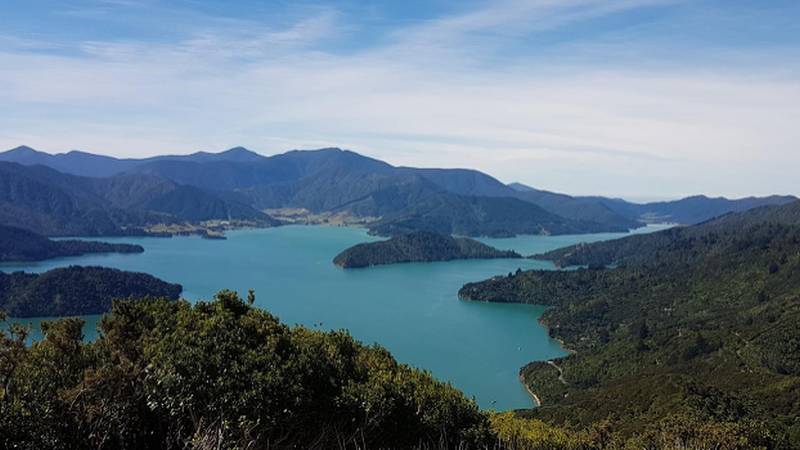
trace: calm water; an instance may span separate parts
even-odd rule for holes
[[[457,291],[463,284],[516,270],[537,268],[552,269],[550,263],[528,260],[489,260],[397,265],[344,271],[330,262],[338,252],[351,245],[373,239],[362,230],[347,228],[288,226],[279,228],[228,232],[228,240],[207,240],[191,237],[102,239],[106,241],[141,244],[146,250],[142,255],[96,255],[23,264],[1,264],[0,271],[43,271],[66,265],[98,265],[149,273],[168,281],[182,283],[185,299],[207,299],[222,288],[235,289],[244,295],[249,288],[256,289],[256,306],[268,309],[287,323],[327,329],[347,329],[357,338],[366,343],[377,342],[390,350],[398,360],[430,371],[439,379],[446,380],[476,399],[482,407],[500,410],[531,407],[532,402],[518,380],[518,369],[528,362],[562,356],[564,352],[537,321],[545,308],[536,306],[490,304],[458,301]],[[487,243],[505,249],[514,249],[526,255],[580,242],[616,238],[622,233],[573,236],[525,236],[508,239],[482,239]],[[87,316],[87,338],[95,337],[97,316]],[[19,321],[37,323],[37,318]]]

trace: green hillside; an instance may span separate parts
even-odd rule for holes
[[[577,429],[608,420],[623,434],[632,435],[654,423],[676,415],[714,422],[764,426],[764,434],[784,448],[796,448],[800,438],[800,426],[795,419],[800,415],[800,330],[797,326],[800,312],[800,202],[780,207],[771,207],[729,216],[701,225],[573,248],[548,255],[565,264],[622,264],[618,268],[565,271],[530,271],[466,285],[459,291],[463,299],[500,302],[520,302],[555,306],[542,316],[552,335],[575,353],[551,363],[531,363],[520,372],[529,388],[541,398],[544,405],[531,413],[538,418]]]

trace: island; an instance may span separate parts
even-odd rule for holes
[[[98,314],[109,311],[113,300],[119,299],[151,297],[177,299],[182,291],[182,285],[169,283],[147,274],[102,267],[91,267],[71,266],[51,270],[40,274],[20,272],[8,273],[0,272],[0,309],[6,312],[8,316],[17,318],[51,316],[68,316]]]
[[[420,231],[396,236],[384,241],[358,244],[345,250],[335,257],[333,261],[335,265],[344,268],[357,268],[398,263],[445,261],[463,259],[521,258],[521,254],[508,250],[500,250],[469,238],[457,238],[436,233]]]
[[[39,261],[58,257],[77,256],[90,253],[141,253],[145,250],[140,245],[122,244],[114,244],[94,241],[72,240],[53,240],[31,231],[20,228],[0,225],[0,262],[10,262]]]

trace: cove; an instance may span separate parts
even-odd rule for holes
[[[19,270],[38,272],[69,265],[97,265],[149,273],[168,281],[184,285],[183,296],[189,300],[210,299],[216,291],[226,288],[239,291],[243,296],[251,287],[256,293],[256,305],[278,316],[284,323],[324,329],[347,329],[354,337],[368,344],[377,343],[389,349],[399,361],[428,371],[474,397],[481,407],[502,410],[532,407],[532,401],[518,379],[518,370],[527,363],[566,355],[557,342],[550,339],[538,319],[546,308],[528,305],[475,303],[457,300],[457,291],[466,282],[475,281],[521,269],[554,269],[548,262],[513,259],[401,264],[363,269],[342,270],[330,261],[341,250],[357,243],[376,239],[360,229],[310,226],[285,226],[276,228],[230,231],[227,240],[206,240],[194,237],[156,238],[114,238],[103,241],[140,244],[146,249],[142,254],[92,255],[33,263],[0,265],[0,270],[9,272]],[[508,239],[481,239],[486,243],[504,249],[513,249],[527,255],[572,244],[620,237],[623,233],[573,236],[524,236]],[[97,316],[87,316],[86,338],[96,337]],[[35,325],[40,319],[18,319]]]

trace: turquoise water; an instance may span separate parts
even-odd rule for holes
[[[521,269],[553,269],[550,263],[530,260],[483,260],[404,264],[363,269],[345,270],[335,267],[331,261],[338,252],[354,244],[375,239],[359,229],[327,227],[288,226],[279,228],[231,231],[227,240],[206,240],[194,237],[102,239],[106,241],[141,244],[145,253],[93,255],[22,264],[0,264],[0,271],[43,271],[68,265],[98,265],[149,273],[168,281],[184,285],[184,297],[191,300],[207,299],[222,288],[238,290],[243,294],[252,287],[256,292],[256,305],[270,311],[286,323],[326,329],[348,329],[353,336],[368,344],[376,342],[389,349],[399,361],[428,370],[439,379],[446,380],[477,400],[482,407],[500,410],[532,407],[532,402],[518,380],[519,368],[529,362],[557,357],[566,354],[537,321],[545,308],[527,305],[474,303],[457,300],[457,291],[465,283]],[[508,239],[482,239],[487,243],[503,248],[512,248],[527,255],[578,242],[614,238],[623,234],[572,236],[524,236]],[[97,316],[87,316],[86,338],[96,337]],[[22,322],[38,323],[39,319],[18,319]]]

